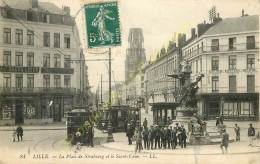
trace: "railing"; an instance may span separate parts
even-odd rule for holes
[[[254,42],[256,43],[245,43],[237,44],[233,44],[214,46],[205,46],[201,47],[198,49],[196,49],[191,52],[186,54],[187,57],[190,58],[200,54],[203,52],[205,53],[218,52],[223,52],[236,51],[251,50],[255,49],[259,49],[258,42]]]
[[[76,94],[76,88],[70,88],[54,87],[40,87],[28,88],[22,87],[24,88],[12,87],[1,87],[0,89],[0,93],[4,94],[8,94],[25,93],[23,94],[28,93],[28,94],[39,93],[53,93],[70,94]]]

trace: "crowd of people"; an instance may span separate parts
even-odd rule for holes
[[[148,121],[145,119],[143,123],[143,126],[141,126],[133,120],[132,120],[127,124],[126,129],[126,135],[128,138],[128,144],[132,146],[132,141],[136,141],[136,151],[135,149],[136,153],[138,149],[139,153],[143,148],[148,150],[151,149],[151,150],[156,149],[176,149],[178,143],[181,148],[186,148],[186,142],[187,136],[186,131],[184,127],[184,125],[179,126],[177,122],[175,127],[169,126],[160,127],[157,125],[148,127]],[[144,144],[142,146],[142,140]]]

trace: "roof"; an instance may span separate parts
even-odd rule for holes
[[[7,6],[7,5],[14,9],[27,10],[31,9],[34,10],[35,10],[32,6],[30,2],[30,0],[5,0],[5,4],[3,1],[2,4],[0,6],[3,7]],[[40,2],[39,0],[37,11],[46,12],[53,14],[64,15],[66,15],[66,12],[54,4],[49,2]]]
[[[203,34],[204,36],[207,35],[225,34],[230,33],[236,33],[250,31],[258,31],[259,29],[259,15],[254,15],[252,16],[248,16],[232,18],[228,18],[221,21],[214,26],[212,27]]]

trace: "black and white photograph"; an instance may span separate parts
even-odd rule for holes
[[[259,86],[259,6],[260,0],[86,0],[0,0],[0,164],[18,163],[22,164],[35,163],[61,164],[70,163],[139,163],[214,164],[260,164]]]

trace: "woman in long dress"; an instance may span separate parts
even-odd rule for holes
[[[106,10],[105,10],[103,6],[100,6],[99,8],[100,10],[95,18],[92,22],[92,26],[97,27],[98,27],[98,31],[99,35],[98,40],[102,42],[101,44],[105,44],[105,41],[111,41],[112,44],[113,42],[113,36],[115,35],[106,29],[106,25],[105,20],[106,18],[110,20],[115,20],[115,18],[111,18],[111,17],[107,15],[113,12],[112,11]]]

